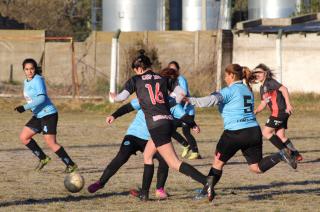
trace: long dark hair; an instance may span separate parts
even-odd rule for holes
[[[27,58],[23,61],[22,66],[24,70],[26,64],[32,64],[35,70],[35,74],[42,75],[42,71],[41,67],[38,67],[37,63],[34,59],[30,58]]]
[[[162,76],[167,77],[173,79],[177,79],[179,75],[178,74],[176,70],[171,68],[165,67],[167,68],[162,69],[159,74]]]
[[[151,67],[152,64],[150,59],[149,57],[145,55],[145,50],[142,49],[137,52],[139,52],[139,56],[133,60],[131,67],[132,69],[136,68],[140,68],[139,67],[143,69],[143,70],[147,70],[146,69]]]
[[[261,69],[266,72],[266,79],[272,79],[274,78],[274,74],[270,68],[264,64],[262,63],[259,64],[259,65],[254,68],[254,70],[259,69]]]

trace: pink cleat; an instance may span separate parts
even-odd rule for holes
[[[88,185],[88,189],[87,187],[89,193],[94,193],[100,189],[104,188],[103,187],[100,182],[101,181],[98,181],[94,183],[89,186]]]
[[[160,189],[156,189],[156,194],[155,194],[157,198],[161,200],[162,199],[167,199],[168,198],[168,194],[165,192],[164,188],[158,188]]]

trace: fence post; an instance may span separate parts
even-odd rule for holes
[[[9,79],[9,83],[13,83],[13,64],[11,64],[10,67]]]

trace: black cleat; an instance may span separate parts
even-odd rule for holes
[[[297,167],[297,164],[295,156],[290,153],[292,152],[288,149],[282,149],[281,151],[280,149],[280,154],[283,161],[285,161],[288,165],[294,169],[298,168]]]
[[[212,202],[213,198],[214,200],[215,195],[216,195],[214,191],[213,180],[214,177],[212,176],[208,176],[207,179],[207,183],[205,187],[207,190],[207,194],[209,202]]]
[[[138,198],[142,201],[148,201],[149,199],[149,192],[147,191],[142,191],[140,188],[139,190],[135,189],[131,189],[129,193],[130,193],[131,196]]]

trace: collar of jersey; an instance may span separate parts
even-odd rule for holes
[[[230,84],[228,87],[230,87],[235,84],[242,84],[243,83],[242,80],[237,80],[239,81],[236,81]]]

